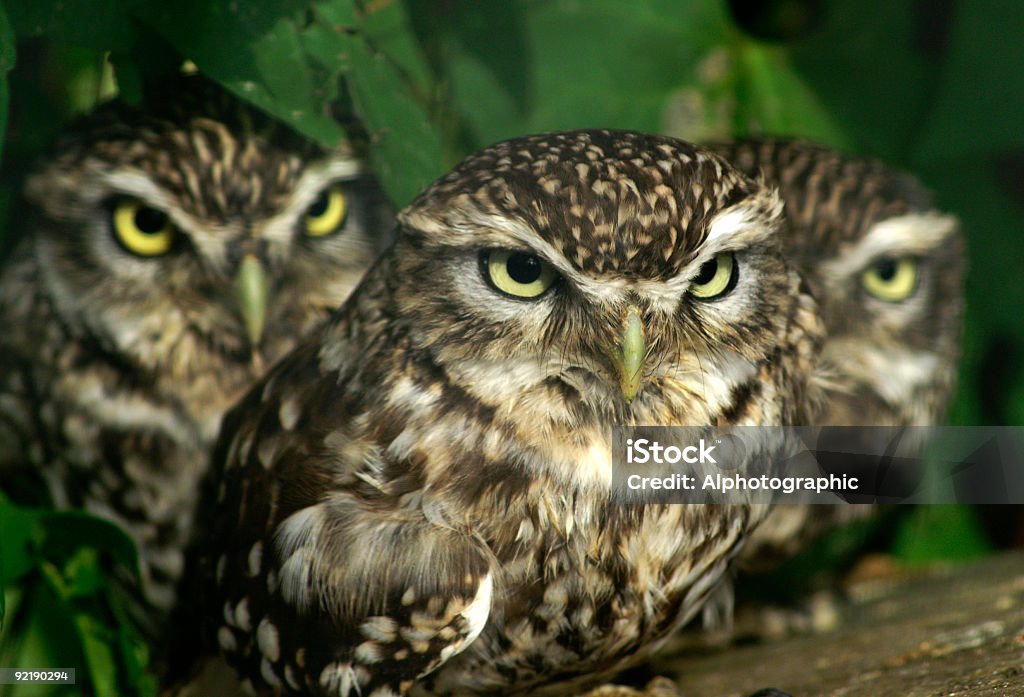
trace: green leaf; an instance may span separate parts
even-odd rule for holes
[[[84,659],[70,607],[43,575],[33,577],[16,595],[16,600],[11,603],[11,621],[0,636],[0,665],[17,666],[84,667]],[[88,675],[79,670],[75,686],[40,685],[19,687],[17,694],[21,697],[92,694],[88,685]]]
[[[111,522],[81,511],[52,511],[41,518],[41,525],[46,537],[42,543],[44,556],[51,559],[70,559],[82,547],[91,548],[109,555],[116,561],[132,572],[138,577],[139,571],[138,553],[134,542],[123,529]]]
[[[899,559],[909,564],[927,563],[938,559],[949,560],[965,560],[991,553],[991,547],[970,506],[955,505],[924,505],[916,508],[911,516],[903,522],[897,532],[893,547],[893,554]]]
[[[739,104],[735,134],[765,133],[776,135],[793,135],[820,141],[841,148],[850,148],[849,139],[814,92],[794,70],[786,51],[752,41],[740,41],[736,49],[740,75],[738,94]]]
[[[209,76],[237,95],[285,122],[301,133],[327,146],[335,146],[345,138],[344,130],[329,116],[323,99],[324,93],[315,83],[316,74],[306,58],[296,23],[295,6],[291,3],[253,7],[231,0],[214,0],[209,2],[186,2],[160,8],[148,5],[137,10],[138,16]]]
[[[434,51],[440,58],[456,111],[467,123],[474,147],[523,133],[584,127],[612,127],[654,131],[661,129],[667,97],[674,91],[697,80],[700,61],[727,38],[730,28],[723,4],[715,0],[680,3],[653,0],[631,3],[598,0],[586,3],[515,2],[493,16],[488,5],[473,3],[458,4],[458,11],[437,20],[445,34]]]
[[[922,118],[929,108],[939,73],[938,58],[926,51],[923,39],[934,40],[936,36],[922,36],[924,15],[935,16],[937,10],[922,11],[922,5],[914,0],[834,0],[823,5],[824,24],[806,39],[787,45],[793,66],[824,111],[859,150],[870,152],[892,163],[902,163],[908,161],[910,148],[919,135]],[[941,52],[941,47],[934,47],[932,54]]]
[[[924,136],[916,153],[919,160],[972,156],[981,150],[996,151],[1024,145],[1024,86],[1019,77],[1020,66],[1024,65],[1024,14],[1017,3],[983,0],[969,3],[956,3],[948,60],[934,108],[921,126]]]
[[[4,499],[0,499],[0,529],[4,532],[0,540],[0,554],[3,564],[3,583],[8,584],[15,582],[35,568],[38,562],[37,548],[45,535],[42,523],[51,512],[45,509],[32,509],[19,507]]]
[[[522,0],[504,5],[495,13],[490,5],[460,3],[447,15],[435,16],[435,3],[414,3],[422,37],[429,43],[450,95],[451,109],[465,123],[467,150],[522,133],[586,127],[614,127],[666,133],[698,142],[754,132],[803,135],[835,144],[846,144],[849,140],[817,96],[796,71],[786,51],[742,36],[733,26],[723,1],[695,0],[684,3],[652,0],[630,3],[602,0],[586,3],[545,3]]]
[[[105,575],[99,564],[99,557],[96,549],[83,547],[75,551],[65,564],[63,572],[67,583],[68,598],[85,597],[96,595],[106,587]]]
[[[405,205],[424,187],[443,172],[440,137],[417,95],[416,81],[425,79],[427,68],[418,64],[422,57],[409,46],[412,40],[405,18],[391,10],[382,18],[372,12],[366,18],[346,3],[317,5],[316,21],[318,28],[309,31],[309,48],[320,61],[326,61],[333,54],[342,58],[349,91],[357,116],[369,134],[374,170],[396,205]],[[380,47],[398,48],[399,54],[393,57]]]
[[[372,43],[374,49],[392,62],[395,68],[403,77],[409,87],[419,94],[427,94],[432,87],[433,77],[420,46],[410,28],[409,20],[401,3],[393,0],[387,2],[376,2],[366,4],[359,15],[359,28],[364,37]]]
[[[111,630],[91,615],[83,612],[77,612],[75,618],[75,623],[86,660],[86,666],[96,695],[114,695],[120,693],[118,675],[118,663],[111,634]]]
[[[348,51],[351,67],[348,80],[354,105],[370,136],[375,171],[397,206],[404,206],[429,183],[444,171],[439,136],[431,124],[423,107],[414,100],[402,78],[393,65],[383,54],[373,52],[361,37],[350,37]]]

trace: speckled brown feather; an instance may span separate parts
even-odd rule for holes
[[[930,193],[915,178],[874,159],[848,155],[822,145],[801,140],[751,139],[716,145],[712,148],[743,172],[779,189],[785,205],[784,244],[800,265],[818,300],[828,334],[819,367],[829,388],[825,396],[827,403],[816,423],[823,425],[926,425],[942,423],[953,390],[962,329],[964,258],[963,242],[956,220],[936,213]],[[834,522],[866,514],[869,507],[785,507],[758,529],[743,554],[744,565],[759,568],[790,556]],[[888,303],[872,298],[862,286],[861,275],[871,262],[886,255],[898,258],[909,253],[918,260],[921,278],[915,293],[904,303]],[[878,238],[873,256],[848,269],[843,263],[883,224],[902,224],[908,229],[901,240],[894,229],[889,239]],[[912,372],[914,379],[900,380],[901,372]]]
[[[581,138],[575,133],[530,137],[494,146],[467,159],[423,193],[413,207],[417,216],[434,216],[444,224],[446,212],[435,210],[429,202],[436,200],[463,206],[469,202],[520,220],[553,246],[579,270],[597,277],[665,279],[676,275],[684,264],[692,259],[694,249],[704,240],[692,232],[705,230],[710,214],[755,192],[749,180],[725,166],[721,160],[682,141],[669,141],[637,133],[591,131]],[[524,190],[529,192],[529,200],[519,200]]]
[[[624,132],[582,131],[521,138],[494,146],[466,160],[401,213],[398,239],[331,322],[300,344],[226,419],[216,453],[210,525],[203,550],[212,637],[250,685],[269,694],[557,694],[601,680],[647,655],[698,610],[762,511],[743,506],[618,506],[608,501],[611,424],[801,423],[817,387],[808,381],[822,331],[813,302],[783,258],[775,233],[780,205],[774,196],[709,153],[672,139]],[[481,278],[480,251],[507,247],[526,250],[557,266],[563,278],[534,304],[502,298]],[[651,346],[642,387],[631,405],[624,399],[601,347],[625,306],[641,307]],[[696,301],[686,291],[707,243],[734,250],[742,270],[734,295],[715,303]]]
[[[148,600],[164,613],[173,599],[172,588],[181,571],[201,477],[223,412],[280,356],[348,295],[386,236],[392,217],[382,191],[361,170],[351,151],[324,152],[197,76],[169,80],[136,107],[115,100],[72,124],[29,178],[25,192],[32,209],[20,242],[0,275],[0,314],[7,329],[0,337],[0,477],[6,478],[19,468],[33,468],[45,477],[58,505],[84,508],[122,524],[139,544]],[[179,229],[174,248],[164,256],[148,259],[132,256],[115,241],[110,221],[112,208],[123,198],[138,198],[170,215]],[[270,289],[264,338],[253,346],[231,292],[232,278],[246,253],[263,262]],[[350,202],[346,229],[318,240],[306,239],[300,229],[303,212],[319,189],[340,179]]]
[[[769,185],[777,187],[785,203],[787,226],[794,232],[791,243],[809,259],[829,257],[845,243],[860,239],[866,230],[880,221],[908,213],[931,211],[933,207],[931,194],[914,178],[875,159],[850,155],[811,141],[763,138],[741,140],[709,146],[748,176],[761,177]]]

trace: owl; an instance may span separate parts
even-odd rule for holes
[[[59,506],[82,508],[121,524],[139,544],[146,596],[155,608],[169,608],[193,519],[197,493],[223,413],[281,356],[348,294],[375,257],[380,233],[394,223],[385,195],[352,150],[326,151],[314,146],[196,76],[165,81],[136,108],[115,100],[74,124],[27,180],[25,195],[30,209],[19,242],[0,274],[0,312],[6,329],[0,336],[0,473],[7,481],[23,470],[42,474]]]
[[[806,423],[818,388],[811,378],[823,331],[814,302],[780,245],[781,201],[774,191],[743,175],[719,156],[679,140],[630,132],[586,130],[522,137],[492,146],[463,161],[400,213],[397,237],[344,306],[277,365],[226,418],[214,456],[212,526],[202,537],[212,638],[250,686],[266,692],[329,695],[567,694],[642,660],[697,612],[765,507],[614,503],[610,498],[612,425],[745,425]]]
[[[963,317],[964,247],[956,217],[936,211],[929,194],[915,178],[872,159],[846,155],[821,145],[799,140],[760,139],[718,145],[713,148],[739,170],[777,188],[785,204],[783,243],[798,263],[818,301],[827,332],[819,367],[827,387],[825,408],[814,424],[828,426],[921,426],[941,424],[954,387]],[[868,514],[869,507],[781,506],[750,538],[742,556],[743,564],[756,568],[789,556],[832,523]]]

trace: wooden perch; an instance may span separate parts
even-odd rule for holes
[[[827,633],[797,636],[750,645],[697,650],[692,645],[676,655],[663,655],[651,666],[655,674],[672,678],[680,695],[687,697],[743,697],[761,688],[774,687],[802,697],[1024,697],[1024,555],[1014,554],[958,566],[867,580],[849,586],[850,604],[841,608],[839,625]],[[645,692],[651,696],[667,694],[665,682],[653,682]],[[602,697],[629,693],[597,693]]]

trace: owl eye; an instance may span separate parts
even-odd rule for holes
[[[505,295],[521,299],[532,300],[538,298],[548,290],[558,278],[558,274],[551,266],[534,255],[515,250],[487,250],[481,254],[481,263],[483,275],[490,285]]]
[[[897,302],[905,300],[914,293],[918,285],[919,269],[918,260],[912,257],[882,257],[875,261],[862,275],[861,280],[864,287],[870,294],[879,299],[891,302]]]
[[[134,200],[123,200],[116,204],[112,213],[112,225],[117,241],[128,251],[141,257],[153,257],[165,254],[170,250],[174,241],[176,230],[165,213]]]
[[[738,265],[732,252],[724,252],[718,254],[712,259],[702,265],[690,288],[690,293],[695,297],[702,300],[711,300],[723,296],[734,288],[738,279]]]
[[[305,232],[308,236],[315,237],[325,236],[339,230],[345,221],[347,212],[347,201],[341,185],[333,185],[324,190],[307,210],[304,219]]]

